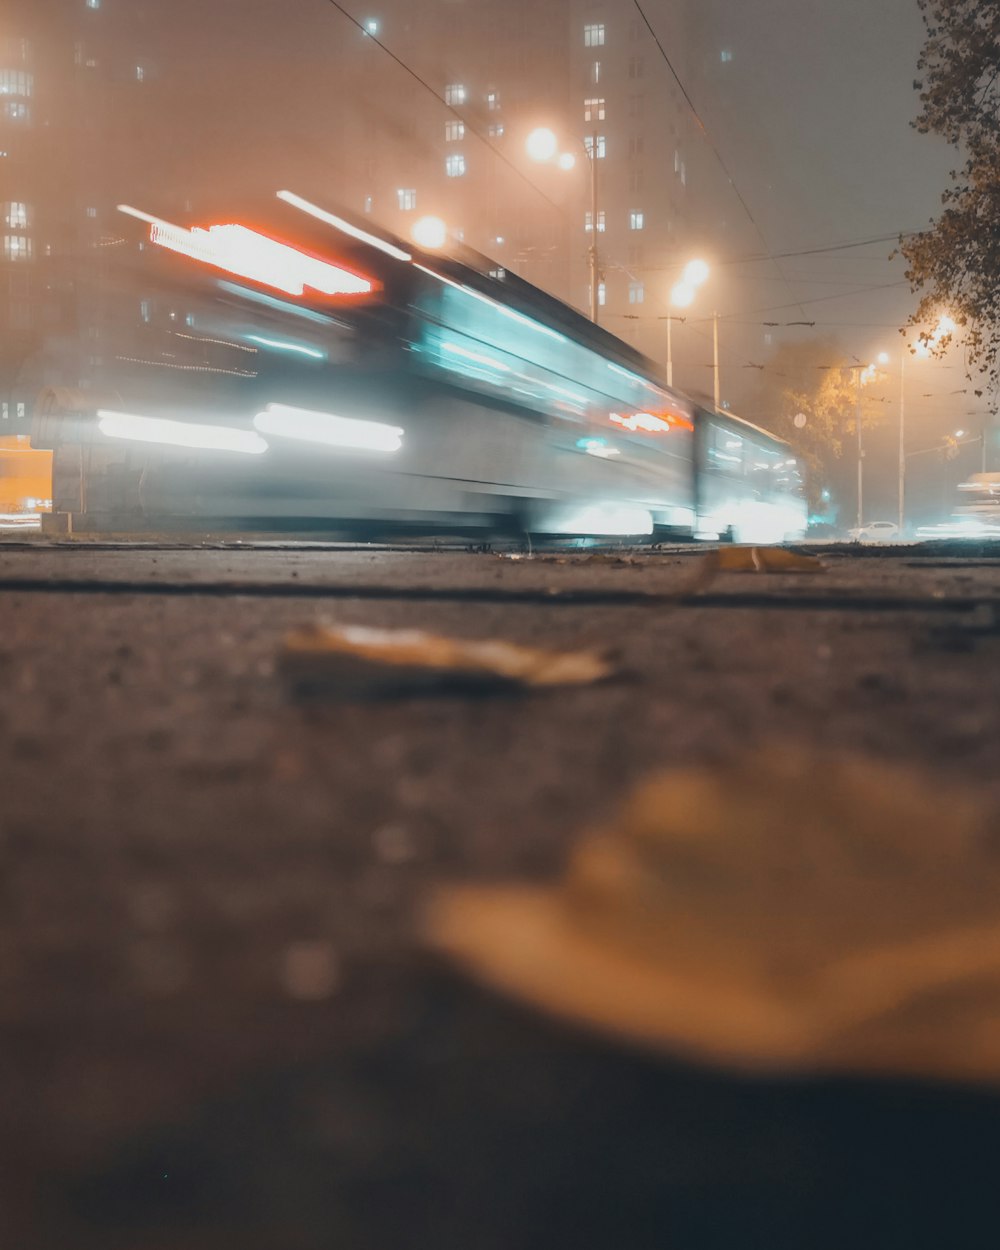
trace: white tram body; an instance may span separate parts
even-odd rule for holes
[[[79,378],[76,360],[52,359],[50,385],[35,421],[32,445],[54,450],[53,513],[78,529],[253,527],[510,531],[583,536],[675,534],[763,542],[799,537],[805,530],[806,510],[799,468],[786,443],[730,414],[709,413],[667,386],[656,366],[572,309],[480,257],[451,258],[425,253],[290,195],[256,214],[254,224],[182,228],[130,209],[119,258],[102,277],[101,364]]]

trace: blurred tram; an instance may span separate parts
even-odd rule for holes
[[[43,395],[34,423],[32,445],[54,451],[53,527],[100,530],[319,528],[375,534],[401,530],[637,537],[668,535],[769,542],[802,536],[807,521],[800,467],[784,442],[733,415],[707,411],[668,386],[654,364],[565,305],[475,253],[431,254],[286,192],[245,220],[189,229],[123,205],[123,232],[101,281],[100,314],[91,335],[102,346],[81,385],[77,360],[49,360],[52,384]]]

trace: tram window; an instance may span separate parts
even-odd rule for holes
[[[744,439],[724,427],[713,424],[711,428],[711,436],[708,447],[708,463],[711,470],[729,476],[744,476]]]
[[[776,488],[776,475],[781,457],[776,450],[759,446],[751,445],[748,447],[747,468],[747,477],[754,492],[761,496],[769,495]]]

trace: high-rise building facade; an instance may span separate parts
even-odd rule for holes
[[[149,0],[141,0],[112,15],[106,11],[106,0],[13,0],[7,7],[0,45],[0,429],[0,435],[26,432],[34,399],[42,384],[75,380],[49,374],[47,347],[61,343],[60,358],[73,359],[65,344],[74,342],[81,357],[101,351],[87,314],[104,253],[117,239],[113,192],[129,184],[135,155],[148,137],[146,90],[157,69]]]
[[[649,28],[634,7],[603,0],[551,0],[542,7],[530,0],[428,0],[420,5],[384,0],[369,15],[364,82],[379,84],[374,100],[360,79],[347,99],[363,154],[364,170],[352,206],[404,234],[425,214],[440,216],[457,238],[584,310],[591,298],[588,256],[595,234],[599,259],[598,316],[608,327],[650,352],[662,352],[667,292],[696,235],[691,229],[693,124],[679,87]],[[686,44],[684,6],[653,3],[647,8],[661,43],[670,47],[673,67],[683,71]],[[532,162],[524,148],[529,134],[541,126],[553,131],[559,144],[551,162]],[[380,41],[424,81],[418,85],[375,42]],[[596,173],[596,197],[592,195],[591,172]]]

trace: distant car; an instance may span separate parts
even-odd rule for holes
[[[848,536],[852,541],[891,541],[899,538],[900,530],[896,523],[885,521],[876,521],[861,527],[850,530]]]

